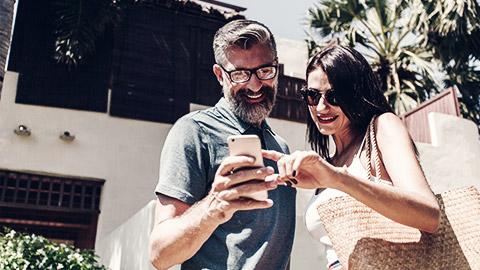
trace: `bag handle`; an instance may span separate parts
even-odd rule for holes
[[[376,181],[379,182],[381,178],[380,165],[380,161],[381,163],[378,153],[378,149],[375,132],[375,120],[378,116],[374,115],[371,120],[367,128],[366,135],[365,134],[366,140],[366,146],[367,168],[367,180],[368,180],[372,177],[371,170],[371,152],[373,152],[374,159],[375,163]]]

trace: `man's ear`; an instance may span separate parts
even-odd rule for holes
[[[218,64],[214,64],[213,67],[213,71],[217,79],[221,86],[223,86],[223,73],[221,68]]]

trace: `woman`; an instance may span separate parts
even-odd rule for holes
[[[306,71],[307,85],[301,92],[310,113],[307,125],[307,137],[314,151],[298,151],[290,155],[285,155],[272,151],[265,151],[263,156],[277,161],[279,170],[278,180],[289,185],[316,190],[305,212],[305,219],[308,230],[313,237],[325,245],[329,269],[340,269],[340,265],[316,210],[318,204],[333,197],[349,195],[383,215],[399,223],[432,233],[438,230],[440,217],[439,206],[426,180],[416,155],[417,151],[406,129],[401,121],[394,113],[379,88],[369,64],[361,54],[348,46],[334,45],[316,54],[310,61]],[[376,177],[377,168],[372,158],[370,174],[368,168],[365,143],[365,134],[370,121],[375,115],[374,128],[378,147],[379,165],[381,180]],[[329,135],[334,139],[335,151],[331,156],[329,145]]]

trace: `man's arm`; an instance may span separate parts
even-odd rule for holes
[[[231,170],[236,167],[252,165],[254,159],[243,156],[226,157],[217,171],[211,190],[205,198],[191,206],[179,200],[159,194],[156,206],[155,225],[150,237],[150,262],[158,269],[166,269],[176,264],[180,264],[192,257],[220,224],[227,222],[236,211],[257,209],[270,207],[274,204],[272,200],[257,201],[243,198],[245,195],[263,190],[276,189],[277,183],[273,181],[263,182],[245,182],[254,179],[262,179],[274,173],[273,168],[268,167],[239,171],[231,174]]]
[[[206,241],[217,227],[219,223],[205,215],[205,203],[202,201],[191,207],[187,204],[176,199],[162,195],[158,195],[155,212],[155,225],[150,237],[150,260],[157,269],[166,269],[176,264],[180,264],[194,255],[205,241]]]

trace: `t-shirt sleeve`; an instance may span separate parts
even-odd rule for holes
[[[155,194],[162,194],[174,198],[191,205],[200,200],[206,195],[207,189],[207,169],[209,160],[207,148],[208,146],[207,137],[202,131],[201,127],[192,119],[188,117],[183,117],[177,121],[168,134],[162,150],[160,161],[159,181],[155,190]]]

